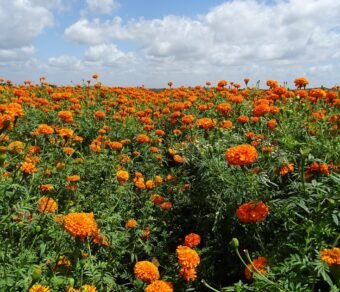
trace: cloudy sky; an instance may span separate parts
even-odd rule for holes
[[[220,78],[241,83],[244,77],[249,77],[254,85],[260,79],[263,87],[267,79],[292,82],[297,77],[307,77],[313,86],[331,86],[340,84],[340,0],[237,0],[231,1],[211,0],[53,0],[0,0],[0,76],[18,83],[28,79],[37,82],[40,76],[46,76],[48,81],[55,84],[79,84],[97,72],[105,85],[144,85],[148,87],[165,87],[168,81],[173,81],[175,85],[203,85],[206,81],[217,82]]]

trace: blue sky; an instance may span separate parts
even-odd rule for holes
[[[102,82],[108,85],[163,87],[171,80],[178,86],[203,84],[207,81],[216,82],[221,79],[238,82],[242,82],[243,78],[249,77],[253,85],[260,79],[263,87],[267,79],[275,79],[282,83],[287,80],[291,85],[295,77],[308,77],[312,86],[332,86],[340,83],[340,2],[336,0],[278,0],[274,1],[240,0],[229,1],[217,0],[174,0],[170,1],[148,0],[14,0],[10,1],[0,0],[0,24],[2,31],[0,38],[0,76],[18,83],[28,79],[37,82],[42,74],[49,82],[57,84],[77,84],[87,79],[94,73],[98,73]]]

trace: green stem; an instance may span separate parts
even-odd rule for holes
[[[211,286],[203,279],[201,281],[204,286],[205,286],[212,291],[219,292],[220,292],[220,291],[216,289]]]

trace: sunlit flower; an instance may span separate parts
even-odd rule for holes
[[[63,220],[65,230],[71,235],[82,240],[86,238],[87,237],[92,236],[98,233],[97,223],[96,222],[94,218],[94,214],[92,213],[71,213],[65,216],[64,217],[64,222]]]
[[[236,214],[236,215],[241,222],[250,223],[255,223],[264,220],[267,216],[269,212],[269,208],[261,201],[259,203],[249,202],[242,205],[237,209]]]
[[[225,153],[226,158],[229,164],[232,165],[240,165],[242,166],[251,164],[255,162],[257,157],[257,153],[256,148],[251,145],[247,144],[243,144],[241,145],[235,146],[228,149]]]
[[[39,212],[42,213],[54,213],[58,209],[58,205],[57,204],[53,198],[45,197],[43,197],[39,199],[38,208]]]

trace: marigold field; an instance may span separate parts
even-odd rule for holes
[[[172,82],[163,90],[152,90],[141,87],[105,87],[94,74],[93,79],[81,85],[60,87],[48,84],[44,78],[36,85],[29,81],[16,85],[0,79],[0,291],[88,291],[144,291],[149,292],[196,291],[340,291],[339,211],[340,177],[340,145],[339,126],[340,87],[308,89],[308,81],[305,77],[294,80],[296,88],[288,89],[274,80],[267,80],[267,89],[249,88],[247,78],[242,85],[221,80],[215,86],[208,82],[203,86],[175,88]]]

